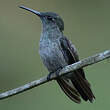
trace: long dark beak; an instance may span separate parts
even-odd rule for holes
[[[35,10],[28,8],[24,6],[19,6],[19,8],[21,8],[31,12],[39,16],[41,16],[41,13]]]

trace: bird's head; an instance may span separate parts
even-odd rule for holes
[[[33,13],[40,17],[41,20],[44,25],[55,26],[57,26],[61,32],[62,31],[64,30],[64,23],[60,16],[58,14],[51,12],[39,12],[35,10],[22,6],[20,6],[20,8],[24,9]]]

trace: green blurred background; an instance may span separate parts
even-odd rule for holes
[[[78,50],[80,55],[80,58],[84,58],[90,56],[108,49],[110,49],[110,0],[0,0],[0,92],[2,92],[22,85],[28,82],[38,79],[43,76],[47,74],[48,72],[41,62],[40,57],[38,53],[38,46],[40,37],[41,29],[41,23],[39,18],[31,13],[24,10],[18,8],[18,5],[23,5],[35,9],[39,11],[50,11],[58,13],[63,19],[65,23],[65,29],[64,34],[67,35],[70,40],[74,43]],[[20,94],[0,101],[0,110],[45,110],[43,109],[50,110],[68,110],[66,109],[72,110],[108,110],[110,107],[110,94],[109,96],[110,90],[110,63],[109,59],[104,61],[85,68],[86,75],[88,79],[91,83],[96,99],[93,104],[82,101],[80,105],[72,102],[61,90],[55,81],[50,82],[38,87]]]

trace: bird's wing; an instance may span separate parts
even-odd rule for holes
[[[75,47],[72,43],[73,42],[69,41],[66,37],[61,37],[60,40],[60,44],[63,51],[62,52],[64,56],[66,61],[68,64],[69,65],[79,61],[79,57],[77,51]],[[85,79],[85,76],[84,71],[81,67],[81,69],[76,70],[81,74],[84,79]]]
[[[84,72],[82,68],[79,69],[74,71],[72,75],[69,77],[67,77],[65,76],[58,79],[57,80],[58,83],[64,92],[69,98],[78,103],[80,103],[81,99],[80,101],[80,95],[85,101],[89,100],[91,103],[95,97],[94,96],[90,87],[90,85],[86,79],[85,76]],[[74,46],[66,37],[63,37],[59,39],[61,47],[61,50],[65,59],[69,66],[69,64],[72,64],[76,62],[79,61],[79,58],[76,50]]]

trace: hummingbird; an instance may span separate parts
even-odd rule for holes
[[[56,71],[60,70],[64,67],[68,65],[72,64],[79,61],[79,58],[78,53],[75,47],[70,40],[68,40],[66,36],[63,34],[64,28],[64,23],[62,19],[58,14],[51,12],[39,12],[35,10],[28,8],[24,6],[19,6],[19,7],[28,11],[31,12],[36,15],[41,19],[42,25],[42,30],[40,39],[39,44],[39,53],[43,63],[50,73],[48,76],[55,73]],[[81,97],[84,101],[88,101],[93,102],[93,101],[95,98],[95,97],[91,89],[91,85],[90,84],[86,78],[83,68],[81,68],[71,72],[73,74],[69,74],[56,78],[56,80],[61,88],[68,97],[73,101],[77,103],[80,103],[81,101]]]

